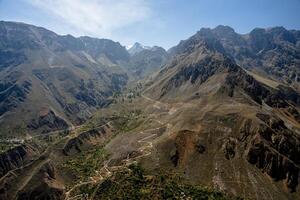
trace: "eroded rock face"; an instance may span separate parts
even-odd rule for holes
[[[206,150],[206,149],[205,145],[200,142],[199,141],[197,145],[196,143],[196,150],[201,154],[205,152]]]
[[[108,125],[104,125],[104,126],[87,131],[80,134],[76,137],[73,138],[68,141],[63,150],[63,152],[65,155],[69,155],[80,152],[87,147],[96,144],[100,144],[105,142],[113,133],[113,129],[112,127]]]
[[[139,51],[131,54],[131,56],[130,63],[128,67],[131,72],[136,76],[142,78],[147,76],[160,69],[160,67],[166,63],[169,57],[168,54],[163,48],[159,47],[151,47],[153,48],[146,49],[142,49]]]
[[[189,83],[194,84],[196,83],[201,84],[208,80],[209,78],[218,73],[228,71],[236,70],[237,66],[225,56],[220,56],[219,54],[215,53],[211,53],[211,54],[195,62],[189,63],[182,67],[180,69],[164,86],[162,89],[162,93],[161,96],[163,96],[170,91],[170,90],[175,89],[181,86],[187,82],[191,82]],[[207,51],[208,51],[205,47],[201,47],[200,50]]]
[[[167,148],[169,153],[165,155],[170,166],[185,170],[186,176],[197,181],[202,178],[204,183],[212,182],[221,188],[227,188],[234,193],[245,192],[240,189],[251,188],[250,195],[257,194],[271,193],[276,190],[270,187],[274,184],[264,182],[271,177],[286,183],[290,191],[295,191],[298,186],[300,154],[299,138],[296,125],[299,117],[300,96],[296,88],[290,87],[273,77],[271,82],[242,68],[239,61],[248,59],[251,64],[261,67],[266,55],[270,56],[267,60],[273,58],[264,51],[274,51],[276,61],[280,45],[274,45],[274,37],[291,43],[290,36],[286,36],[284,30],[271,30],[281,32],[270,37],[268,30],[256,30],[249,40],[237,34],[228,27],[219,27],[213,30],[209,29],[203,29],[195,35],[187,40],[183,41],[176,47],[170,50],[174,57],[158,74],[150,84],[147,93],[166,103],[179,102],[182,98],[184,102],[197,104],[186,109],[182,108],[182,121],[189,115],[191,123],[187,122],[183,125],[175,125],[176,128],[181,126],[193,130],[199,130],[199,134],[206,139],[206,151],[201,155],[197,152],[203,152],[202,143],[193,147],[190,143],[192,136],[187,137],[179,131],[173,134],[171,140],[160,149],[163,153]],[[286,188],[275,184],[278,190],[287,195]],[[272,66],[272,71],[283,67],[286,63]],[[208,167],[216,170],[209,175],[205,173]],[[253,39],[253,47],[249,48],[247,41]],[[241,176],[246,182],[245,186],[241,186]],[[202,106],[206,107],[212,106],[211,110],[201,109]],[[282,68],[279,76],[286,74]],[[258,192],[258,187],[262,187],[264,191]],[[198,119],[202,112],[207,114]],[[236,114],[235,118],[226,116]],[[286,72],[294,69],[287,67]],[[257,112],[265,113],[255,116]],[[238,183],[230,184],[237,179]],[[264,173],[259,173],[259,168]],[[268,36],[262,35],[268,32]],[[255,174],[257,178],[251,178]],[[256,170],[252,165],[257,166]],[[236,45],[240,47],[236,49]]]
[[[175,167],[181,167],[185,165],[189,156],[190,155],[194,152],[199,151],[197,152],[201,151],[203,153],[205,151],[205,147],[200,143],[199,142],[197,138],[197,134],[193,131],[185,130],[183,130],[178,132],[176,137],[174,141],[174,147],[170,153],[170,159],[174,166]]]
[[[65,197],[65,188],[63,184],[58,181],[57,173],[55,168],[50,162],[46,163],[32,179],[29,183],[23,190],[19,192],[17,199],[20,200],[37,200],[41,199],[54,200],[63,200]]]
[[[9,171],[18,168],[30,162],[34,157],[38,155],[38,151],[30,146],[25,145],[21,145],[19,146],[18,146],[1,154],[0,155],[0,176],[6,175],[5,174]]]
[[[31,89],[31,82],[29,81],[25,81],[22,83],[17,83],[14,81],[12,82],[0,82],[0,116],[11,109],[15,108],[17,107],[19,103],[24,102]]]
[[[268,29],[256,28],[246,35],[241,35],[235,32],[232,28],[224,26],[219,26],[213,29],[203,28],[193,36],[186,40],[180,42],[180,44],[174,47],[169,50],[170,54],[174,55],[183,53],[195,46],[200,40],[211,41],[216,41],[224,48],[217,48],[235,59],[240,66],[249,69],[258,68],[265,71],[268,74],[286,83],[299,82],[299,69],[298,67],[300,62],[299,51],[299,31],[295,31],[287,30],[282,27],[276,27]]]
[[[125,47],[118,43],[111,40],[86,37],[76,38],[70,35],[61,36],[43,28],[22,23],[8,22],[0,21],[0,115],[9,114],[0,123],[1,128],[10,129],[18,128],[21,123],[28,123],[37,112],[45,106],[51,106],[53,111],[62,116],[68,121],[74,124],[79,124],[87,120],[98,108],[107,106],[112,102],[111,97],[115,92],[119,92],[126,85],[129,78],[125,70],[124,65],[129,62],[130,56]],[[38,133],[35,129],[40,126],[44,126],[47,131],[54,127],[52,131],[66,126],[61,120],[56,119],[46,119],[47,123],[44,123],[45,117],[42,119],[37,119],[29,125],[31,132]],[[7,133],[11,130],[2,130]],[[19,120],[14,121],[14,117]],[[52,118],[51,113],[48,117]]]
[[[125,74],[119,73],[99,72],[92,75],[96,76],[85,80],[76,76],[76,75],[73,71],[66,69],[52,69],[37,69],[33,70],[34,75],[48,87],[55,99],[63,109],[68,117],[73,120],[77,123],[81,123],[88,119],[96,109],[96,108],[105,107],[111,104],[112,100],[109,98],[113,93],[117,91],[119,92],[123,86],[127,83],[129,77]],[[111,82],[101,83],[102,79],[109,79]],[[66,94],[70,95],[70,97],[74,101],[67,100]],[[107,85],[107,88],[103,89],[103,85]]]
[[[178,150],[174,149],[173,150],[170,154],[170,159],[172,162],[175,168],[176,166],[177,168],[179,160],[180,156],[179,158],[179,154]]]
[[[55,130],[63,130],[68,128],[69,127],[65,120],[64,120],[58,116],[51,110],[47,110],[46,113],[41,113],[41,115],[36,120],[32,120],[30,124],[28,126],[29,129],[34,130],[38,129],[43,128],[43,132],[47,132]]]
[[[265,115],[260,114],[258,117],[267,124],[265,125],[261,125],[257,133],[250,143],[250,147],[247,155],[247,159],[249,163],[253,164],[264,171],[270,176],[276,180],[285,180],[288,187],[291,191],[295,191],[298,184],[299,175],[300,153],[300,139],[293,132],[286,128],[283,121],[277,118],[272,117]]]
[[[225,157],[225,158],[229,160],[235,157],[236,152],[235,147],[236,149],[236,143],[235,139],[231,138],[229,138],[225,140],[222,147]]]
[[[27,59],[24,53],[22,52],[0,50],[0,71],[10,66],[12,66],[14,67],[26,61]]]
[[[227,76],[225,85],[223,86],[227,91],[229,96],[234,96],[235,90],[236,88],[240,88],[244,90],[254,101],[260,104],[263,102],[272,107],[281,108],[288,108],[292,104],[300,106],[300,95],[295,91],[291,88],[285,87],[280,85],[277,90],[273,89],[262,84],[249,75],[241,68],[236,68]]]
[[[300,114],[296,108],[290,106],[290,107],[287,108],[287,113],[293,117],[297,122],[300,122]]]
[[[187,173],[191,170],[196,170],[191,173],[186,175],[192,177],[197,173],[197,169],[202,169],[203,162],[211,162],[208,160],[200,160],[203,159],[212,159],[211,163],[218,163],[212,166],[218,166],[217,170],[224,172],[224,175],[218,175],[225,181],[227,181],[226,167],[232,167],[233,163],[236,167],[237,173],[244,173],[241,164],[245,162],[249,163],[244,167],[253,171],[253,166],[262,171],[257,175],[267,180],[271,178],[276,182],[284,183],[291,193],[288,195],[293,195],[294,191],[298,192],[299,179],[300,143],[296,133],[289,129],[282,120],[274,115],[258,113],[257,119],[241,118],[241,116],[236,116],[232,115],[226,118],[222,116],[218,118],[206,118],[209,122],[214,119],[214,122],[218,121],[219,125],[222,125],[220,129],[212,128],[213,131],[199,132],[179,131],[178,133],[172,135],[175,137],[162,147],[162,151],[169,149],[168,154],[169,164],[177,170],[185,169]],[[232,126],[232,132],[226,132],[225,126]],[[286,192],[286,188],[282,188],[277,186]],[[210,140],[211,135],[215,136]],[[206,176],[198,172],[202,176]],[[229,176],[233,172],[229,172]]]

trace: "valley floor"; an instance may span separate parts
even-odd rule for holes
[[[292,193],[282,190],[283,181],[275,182],[263,172],[245,160],[242,146],[237,146],[233,156],[222,148],[235,134],[230,123],[234,123],[235,117],[227,114],[246,107],[236,104],[232,107],[226,102],[221,106],[211,102],[209,106],[202,102],[195,101],[170,103],[155,100],[148,96],[142,95],[132,99],[119,100],[108,108],[99,110],[89,121],[84,124],[62,132],[53,132],[40,136],[33,137],[24,143],[44,146],[44,150],[35,159],[20,167],[10,170],[0,179],[0,187],[6,191],[1,194],[2,199],[30,199],[34,193],[42,189],[46,191],[44,195],[67,200],[76,199],[106,199],[111,197],[104,195],[112,195],[121,187],[126,198],[131,198],[127,195],[137,195],[142,199],[148,199],[147,194],[155,192],[157,200],[164,197],[171,187],[183,191],[179,194],[171,193],[169,199],[198,199],[230,199],[238,197],[248,199],[274,200],[278,199],[298,199],[298,192]],[[222,112],[228,118],[222,119],[211,115],[212,111],[216,113]],[[140,191],[136,191],[132,189],[137,180],[141,185]],[[134,166],[141,166],[143,174],[139,175]],[[167,181],[162,184],[157,178],[164,175]],[[172,180],[166,177],[179,177],[175,186]],[[41,185],[37,184],[35,179],[43,178]],[[121,194],[116,192],[117,199],[122,199]],[[212,119],[214,123],[218,125],[211,126]]]

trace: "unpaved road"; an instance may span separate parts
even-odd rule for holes
[[[13,189],[10,193],[14,196],[25,187],[42,166],[50,160],[49,158],[54,149],[55,149],[56,145],[63,141],[63,140],[71,138],[71,135],[66,135],[55,142],[49,145],[39,156],[39,157],[32,161],[18,168],[13,169],[7,172],[5,175],[0,178],[0,184],[3,184],[6,178],[7,178],[11,175],[15,176],[17,180],[17,184],[15,184]],[[58,134],[64,131],[73,131],[79,128],[81,128],[81,126],[74,126],[64,130],[53,131],[43,135],[43,136],[47,135]],[[23,169],[27,169],[25,174],[18,175],[14,172],[16,172]],[[111,121],[108,122],[100,126],[94,128],[99,128],[105,126],[110,125]],[[34,136],[29,139],[31,139],[37,137],[41,137],[39,136]],[[72,136],[75,137],[79,134],[74,135]]]
[[[70,200],[74,198],[75,197],[70,197],[71,194],[75,189],[80,187],[84,185],[93,184],[97,184],[96,188],[89,199],[91,200],[94,199],[95,193],[96,195],[97,190],[103,181],[111,176],[114,172],[119,170],[128,169],[128,166],[136,162],[137,159],[151,155],[151,149],[153,146],[153,142],[151,141],[146,141],[150,139],[157,137],[157,133],[155,133],[141,139],[136,142],[140,144],[145,144],[138,148],[138,150],[141,154],[141,155],[130,159],[128,154],[126,158],[120,161],[125,164],[117,166],[109,166],[110,160],[105,161],[103,166],[94,177],[90,177],[91,181],[82,182],[74,186],[68,191],[67,190],[65,200]],[[162,127],[158,127],[160,128],[151,129],[140,132],[141,133],[149,131],[152,131],[160,129]]]

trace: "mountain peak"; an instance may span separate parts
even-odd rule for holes
[[[237,37],[238,37],[238,35],[233,28],[229,26],[220,25],[211,30],[214,34],[214,35],[220,38],[225,38],[229,39],[229,38],[233,39]]]
[[[133,45],[133,46],[128,49],[128,52],[132,55],[133,55],[140,52],[144,50],[148,50],[152,48],[148,46],[145,46],[137,42]]]
[[[216,31],[229,32],[235,32],[233,28],[229,26],[225,25],[219,25],[212,30]]]
[[[224,25],[218,25],[217,27],[213,28],[201,28],[197,33],[197,35],[202,36],[208,37],[207,36],[213,37],[213,35],[223,35],[236,34],[235,30],[232,27]]]

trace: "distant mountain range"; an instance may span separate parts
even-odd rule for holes
[[[115,93],[120,92],[132,74],[143,77],[159,68],[165,62],[167,55],[164,49],[156,47],[151,49],[151,51],[139,52],[139,56],[135,55],[131,56],[125,48],[118,43],[110,40],[85,37],[76,38],[70,35],[61,36],[43,28],[21,23],[7,22],[0,22],[0,90],[1,94],[0,105],[0,114],[2,119],[0,125],[3,132],[24,132],[28,128],[32,131],[46,132],[52,130],[61,129],[82,123],[91,116],[95,109],[111,104],[110,97]],[[138,48],[136,44],[133,48]],[[20,116],[16,120],[15,116]]]
[[[204,39],[220,51],[221,51],[242,67],[256,72],[260,74],[269,76],[281,82],[292,86],[298,89],[299,85],[298,75],[299,77],[300,53],[299,39],[300,31],[294,30],[287,30],[282,27],[276,27],[267,29],[257,28],[245,35],[237,34],[231,27],[225,26],[219,26],[213,29],[203,28],[193,36],[187,40],[182,42],[177,46],[169,50],[170,54],[182,53],[192,43],[197,43],[197,41]]]
[[[1,40],[0,51],[1,69],[0,73],[1,81],[1,90],[0,113],[2,117],[1,126],[2,130],[7,129],[14,124],[24,124],[31,129],[42,129],[42,131],[65,128],[68,125],[81,123],[91,116],[95,108],[104,106],[110,103],[109,96],[121,90],[122,86],[126,84],[128,77],[124,70],[120,66],[121,64],[129,61],[130,57],[126,49],[119,44],[110,40],[101,39],[97,39],[86,37],[75,38],[71,35],[61,36],[45,29],[25,24],[9,22],[0,22],[0,36]]]
[[[133,47],[128,50],[128,51],[131,55],[131,57],[130,61],[128,65],[128,69],[134,74],[136,78],[140,79],[152,74],[158,70],[168,61],[169,57],[169,55],[166,50],[161,47],[156,46],[152,47],[147,47],[143,46],[138,43],[136,43]]]
[[[137,42],[129,48],[128,49],[129,54],[132,55],[133,55],[140,52],[144,50],[149,50],[152,48],[148,46],[145,46]]]
[[[300,31],[276,27],[265,29],[257,28],[247,34],[238,34],[230,27],[221,25],[214,28],[202,28],[195,34],[167,51],[160,46],[148,47],[136,43],[129,49],[112,40],[84,37],[62,36],[43,28],[17,22],[0,22],[0,143],[2,152],[0,156],[0,199],[70,199],[74,198],[109,199],[115,197],[121,199],[148,199],[152,194],[155,199],[233,199],[237,198],[282,200],[299,199],[300,155]]]

